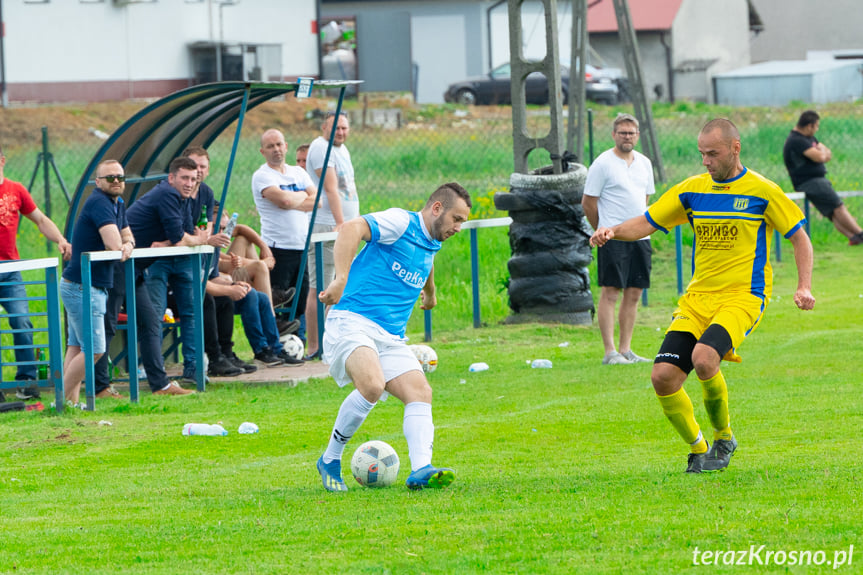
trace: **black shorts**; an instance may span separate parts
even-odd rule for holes
[[[645,289],[650,287],[651,260],[652,248],[649,240],[629,241],[611,240],[597,250],[598,285],[602,287],[629,288],[638,288]]]
[[[831,183],[827,178],[819,177],[807,181],[797,186],[798,190],[804,193],[808,201],[812,203],[821,214],[832,220],[832,213],[844,203],[833,188]]]

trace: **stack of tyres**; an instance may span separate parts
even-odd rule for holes
[[[587,268],[592,256],[589,241],[591,231],[584,217],[581,201],[587,169],[580,164],[570,164],[567,172],[555,175],[513,174],[510,179],[510,192],[494,194],[494,202],[497,209],[508,211],[513,221],[509,233],[512,256],[508,263],[510,278],[509,288],[510,307],[516,315],[509,320],[513,322],[538,320],[578,324],[591,324],[594,308]]]

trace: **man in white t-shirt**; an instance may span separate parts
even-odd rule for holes
[[[322,204],[316,215],[313,233],[338,231],[343,223],[359,216],[359,205],[351,157],[345,142],[350,132],[348,117],[343,111],[338,118],[323,187]],[[306,325],[308,340],[308,360],[320,357],[318,345],[317,318],[317,293],[324,288],[317,286],[315,246],[311,244],[308,258],[311,289],[308,294],[306,312]],[[322,135],[318,137],[310,144],[306,159],[306,170],[315,185],[320,187],[320,177],[323,169],[330,136],[336,117],[335,112],[329,112],[322,125]],[[327,286],[334,278],[333,249],[334,242],[327,242],[323,247],[323,259],[324,263],[323,286]]]
[[[267,161],[252,176],[252,188],[255,204],[261,219],[261,237],[273,254],[275,265],[271,272],[272,289],[285,290],[295,285],[300,303],[306,300],[309,287],[307,270],[299,279],[299,268],[308,232],[308,213],[313,207],[318,190],[304,169],[286,164],[287,145],[284,136],[279,130],[269,129],[261,137],[261,153]],[[302,315],[304,310],[301,306],[297,314]]]
[[[593,228],[614,226],[632,217],[642,215],[646,209],[649,196],[654,193],[653,166],[648,158],[634,149],[639,137],[638,120],[629,114],[619,114],[614,121],[612,136],[616,146],[601,154],[590,166],[585,184],[582,204],[585,214]],[[601,288],[597,317],[605,350],[603,364],[625,364],[651,361],[634,353],[630,347],[638,303],[643,290],[649,287],[652,251],[649,236],[633,242],[612,240],[597,249],[598,284]],[[622,291],[623,296],[619,312],[619,348],[615,348],[614,334],[615,310],[618,297]]]

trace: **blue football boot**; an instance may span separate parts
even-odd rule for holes
[[[429,464],[424,467],[412,472],[406,481],[406,485],[409,489],[416,490],[427,488],[441,488],[450,485],[455,479],[455,474],[454,470],[447,468],[437,468]]]
[[[334,460],[326,465],[323,461],[323,455],[317,460],[317,469],[321,476],[322,482],[325,489],[332,492],[341,492],[349,490],[341,477],[341,460]]]

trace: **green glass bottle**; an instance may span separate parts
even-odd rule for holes
[[[196,225],[200,229],[207,229],[208,222],[206,206],[204,206],[201,213],[200,217]]]
[[[48,380],[48,368],[47,364],[40,364],[38,367],[38,380]],[[39,362],[46,362],[46,356],[44,348],[38,348],[37,353],[37,358]]]

